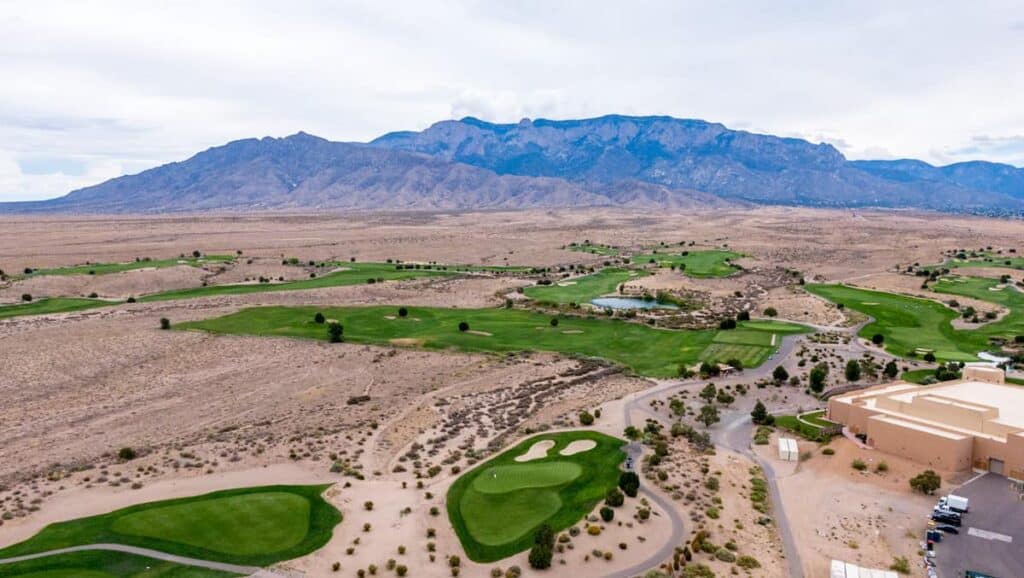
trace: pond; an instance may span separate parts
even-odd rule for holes
[[[593,299],[590,304],[600,308],[623,309],[678,309],[679,307],[673,304],[661,303],[655,300],[645,300],[640,298],[618,297],[606,297]]]

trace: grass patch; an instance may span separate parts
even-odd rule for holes
[[[1024,294],[1010,285],[1002,286],[998,280],[978,277],[953,277],[939,279],[933,286],[933,290],[938,293],[970,297],[1002,306],[1010,310],[1006,315],[997,321],[983,324],[972,330],[959,331],[956,333],[969,333],[976,343],[986,343],[993,338],[1013,342],[1016,335],[1024,335]]]
[[[94,299],[56,297],[52,298],[44,298],[24,303],[0,306],[0,319],[26,315],[33,315],[63,313],[113,305],[120,302],[116,302]]]
[[[656,377],[671,377],[678,374],[680,364],[691,365],[720,354],[716,349],[709,349],[719,330],[666,330],[616,319],[564,316],[557,327],[550,326],[550,316],[517,309],[457,309],[410,307],[406,318],[388,319],[398,311],[394,306],[342,308],[292,307],[266,307],[250,308],[222,317],[174,325],[178,329],[199,329],[215,333],[309,338],[326,340],[328,336],[325,326],[312,321],[317,311],[343,324],[345,341],[370,344],[412,344],[431,349],[457,349],[462,351],[503,353],[519,351],[543,351],[607,359],[629,368],[638,374]],[[754,348],[746,354],[752,368],[774,351],[772,347],[739,345],[732,347]],[[758,331],[757,326],[742,325],[737,331]],[[459,324],[465,320],[472,331],[458,331]],[[806,331],[802,326],[793,325],[790,331]]]
[[[447,507],[450,520],[469,558],[482,563],[497,561],[529,548],[535,531],[541,524],[547,523],[557,532],[574,524],[590,512],[609,490],[617,485],[620,464],[625,457],[622,448],[624,441],[592,431],[573,431],[532,437],[471,470],[454,482],[447,495]],[[527,452],[535,442],[550,439],[556,443],[545,458],[519,463],[514,458]],[[570,456],[562,456],[557,453],[575,440],[593,440],[598,444],[593,449]]]
[[[525,295],[539,302],[555,304],[582,303],[587,303],[594,298],[614,292],[621,283],[646,274],[619,268],[605,268],[596,273],[558,282],[564,284],[541,285],[529,287],[524,290]]]
[[[241,575],[225,572],[177,564],[119,552],[99,551],[85,551],[45,557],[39,559],[16,563],[0,565],[0,575],[13,578],[232,578]]]
[[[232,262],[234,258],[229,255],[208,255],[197,258],[191,256],[180,258],[153,260],[143,260],[121,263],[95,263],[55,268],[34,269],[31,274],[24,277],[50,276],[57,275],[102,275],[148,268],[166,268],[180,265],[198,267],[208,264],[220,264]]]
[[[869,339],[876,334],[883,334],[885,349],[895,355],[912,358],[918,349],[932,350],[937,359],[947,361],[975,361],[977,353],[987,348],[987,338],[970,330],[960,331],[954,330],[950,322],[959,316],[957,312],[936,301],[839,285],[806,285],[807,291],[833,302],[873,317],[874,321],[866,325],[859,333],[861,337]]]
[[[590,243],[574,243],[569,244],[568,249],[572,251],[584,252],[592,254],[612,257],[620,255],[619,249],[610,245]]]
[[[687,251],[650,253],[634,256],[632,262],[641,266],[654,263],[661,267],[684,266],[683,272],[689,276],[699,278],[726,277],[739,270],[739,267],[730,263],[731,260],[742,257],[742,254],[725,250],[700,250],[696,251]]]
[[[802,420],[820,428],[827,428],[837,426],[838,424],[824,418],[825,410],[820,410],[818,411],[806,413],[799,416]]]
[[[824,437],[822,433],[822,426],[818,426],[803,422],[797,419],[797,417],[792,415],[780,415],[775,417],[775,425],[779,428],[795,433],[808,440],[817,442],[824,441]]]
[[[267,486],[235,489],[185,498],[141,504],[109,513],[50,525],[28,540],[0,550],[0,558],[16,556],[72,546],[97,543],[117,543],[138,546],[189,557],[239,564],[261,566],[298,557],[320,548],[330,539],[334,526],[341,521],[341,514],[320,496],[327,486]]]

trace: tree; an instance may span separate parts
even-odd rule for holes
[[[719,329],[724,330],[731,330],[736,328],[737,324],[736,320],[731,318],[721,320],[719,325]]]
[[[640,486],[640,478],[635,472],[627,471],[620,474],[618,485],[627,496],[632,497],[636,497]]]
[[[714,405],[708,404],[701,408],[698,420],[708,428],[715,423],[719,422],[720,418],[718,410]]]
[[[171,328],[171,324],[169,319],[165,318],[161,318],[160,321],[160,328],[163,330],[168,330]]]
[[[619,507],[623,505],[624,501],[624,494],[617,488],[613,488],[606,493],[605,503],[609,506],[614,507]]]
[[[883,373],[887,377],[891,379],[896,377],[898,373],[898,368],[896,363],[894,360],[890,360],[884,367]]]
[[[873,344],[877,345],[881,345],[884,341],[884,335],[878,333],[873,335],[871,340]]]
[[[460,332],[464,332],[468,331],[470,327],[468,323],[465,321],[463,321],[459,323],[458,328]]]
[[[857,382],[861,377],[861,368],[860,363],[856,360],[850,359],[845,366],[845,376],[848,382]]]
[[[922,472],[908,481],[913,490],[919,491],[927,495],[933,494],[941,485],[941,478],[934,471],[929,469]]]
[[[550,326],[553,327],[557,327],[559,324],[559,320],[557,317],[553,317],[550,321]]]
[[[343,326],[337,322],[333,322],[328,325],[328,329],[329,341],[332,343],[339,343],[343,341]]]
[[[31,294],[26,293],[21,296],[22,301],[26,302],[30,302],[34,299],[33,298]]]
[[[129,447],[124,447],[119,450],[118,455],[119,459],[123,461],[129,461],[135,459],[137,456],[137,452],[133,448]]]
[[[764,310],[764,314],[769,317],[776,317],[778,314],[777,310],[773,307],[768,307]]]
[[[641,434],[638,429],[634,426],[630,425],[624,429],[624,436],[631,440],[635,440],[639,439]]]
[[[398,310],[398,316],[402,318],[404,318],[408,316],[408,309],[405,307],[400,307]]]
[[[735,358],[731,358],[725,363],[738,371],[742,371],[744,368],[743,362],[739,359]]]
[[[753,423],[759,425],[764,424],[769,416],[765,406],[759,398],[756,402],[754,407],[750,414],[752,419]]]
[[[750,313],[747,311],[742,311],[737,314],[736,320],[737,318],[737,321],[749,321],[750,319]]]
[[[701,391],[698,396],[706,402],[710,403],[714,398],[717,392],[715,385],[712,383],[708,383]]]
[[[681,417],[685,412],[685,405],[681,400],[677,398],[673,398],[669,403],[669,407],[672,414],[677,417]]]
[[[587,411],[584,410],[579,413],[579,420],[582,425],[588,426],[594,424],[594,416]]]
[[[772,374],[775,381],[780,383],[784,381],[789,378],[788,372],[784,367],[780,365],[774,369]]]
[[[318,324],[322,324],[325,323],[326,319],[322,312],[317,312],[314,317],[314,322]]]
[[[699,370],[700,375],[704,378],[713,377],[720,375],[720,370],[717,365],[709,363],[705,361],[701,363]]]
[[[551,565],[551,561],[553,556],[553,552],[552,548],[541,544],[534,544],[529,551],[528,562],[531,568],[539,570],[548,569]]]
[[[715,399],[718,403],[723,405],[727,407],[735,401],[735,397],[728,392],[724,389],[720,389],[717,394]]]
[[[820,393],[824,390],[826,377],[828,372],[828,366],[823,363],[819,363],[809,371],[809,383],[810,389],[816,393]]]
[[[611,507],[604,506],[600,508],[600,515],[602,520],[607,523],[612,521],[614,517],[614,511]]]
[[[923,359],[927,362],[931,363],[936,361],[936,358],[933,352],[927,352],[923,357]]]

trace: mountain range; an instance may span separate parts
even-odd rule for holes
[[[850,161],[831,145],[728,129],[721,124],[683,118],[610,116],[580,120],[526,120],[513,124],[494,124],[470,117],[439,122],[420,132],[392,132],[367,143],[333,142],[301,132],[285,138],[244,139],[203,151],[190,158],[80,189],[53,200],[0,204],[0,213],[151,213],[205,211],[374,209],[438,210],[602,206],[661,208],[717,207],[749,203],[804,206],[910,208],[1006,215],[1024,214],[1024,170],[1005,164],[976,161],[937,167],[918,160]]]

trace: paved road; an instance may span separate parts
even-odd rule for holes
[[[71,547],[14,557],[0,559],[0,564],[5,564],[31,560],[62,554],[85,551],[112,551],[126,553],[174,563],[245,575],[251,575],[264,570],[258,567],[237,565],[178,556],[150,549],[118,544],[91,544]]]

